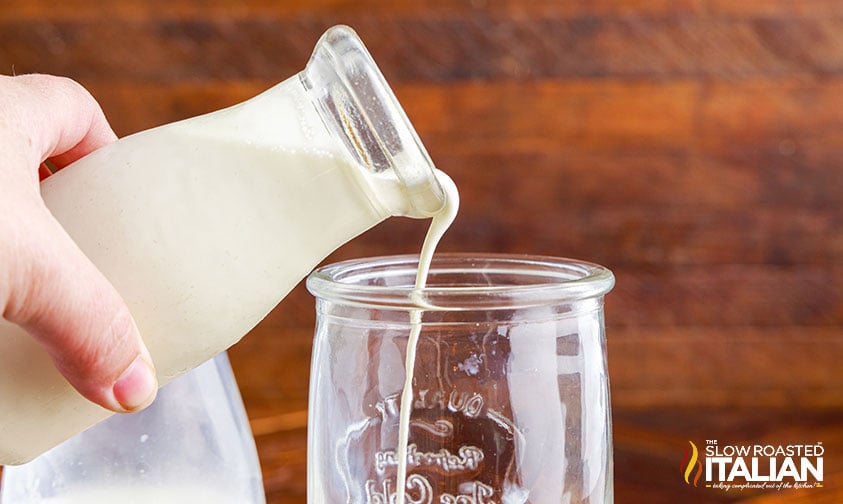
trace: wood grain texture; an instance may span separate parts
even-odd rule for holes
[[[820,18],[841,14],[837,0],[806,0],[799,2],[784,0],[756,0],[740,3],[729,0],[569,0],[562,2],[555,0],[500,0],[493,2],[485,0],[322,0],[296,1],[252,0],[245,2],[232,2],[228,0],[129,0],[117,3],[106,0],[68,0],[59,4],[48,0],[5,0],[1,19],[14,21],[86,19],[106,17],[114,19],[153,19],[179,17],[192,18],[238,18],[246,16],[265,16],[294,17],[324,15],[338,18],[346,15],[363,13],[386,18],[421,17],[449,15],[496,14],[511,17],[544,16],[594,16],[601,17],[617,15],[638,16],[751,18],[756,17]]]
[[[48,72],[70,74],[80,79],[103,76],[134,81],[170,82],[174,80],[268,78],[289,75],[301,67],[320,33],[339,20],[355,27],[368,42],[376,59],[399,81],[416,80],[440,81],[557,78],[603,78],[648,79],[703,78],[736,79],[790,75],[803,77],[840,75],[843,19],[840,12],[826,16],[781,18],[765,15],[738,17],[727,15],[637,15],[634,10],[608,14],[549,12],[513,12],[479,9],[444,10],[404,15],[356,8],[344,15],[323,11],[295,15],[262,11],[235,16],[205,14],[137,17],[126,15],[110,16],[108,8],[102,8],[103,15],[54,19],[0,20],[0,39],[5,57],[0,60],[0,68],[28,72],[39,66]],[[108,51],[101,50],[106,40]]]
[[[0,11],[0,73],[47,72],[71,76],[92,90],[120,135],[238,103],[301,69],[322,30],[339,22],[351,24],[368,44],[437,164],[456,179],[463,201],[460,215],[441,250],[534,253],[590,259],[613,268],[618,284],[607,298],[606,312],[614,420],[616,501],[620,503],[835,503],[843,501],[843,388],[843,289],[843,7],[838,0],[536,0],[318,0],[312,1],[142,0],[5,0]],[[314,315],[312,298],[301,285],[230,353],[256,436],[269,503],[305,503],[307,389]],[[687,441],[711,438],[757,443],[823,442],[827,449],[824,488],[810,491],[717,492],[686,486],[678,470]],[[347,244],[328,260],[416,251],[426,230],[422,222],[394,218]]]

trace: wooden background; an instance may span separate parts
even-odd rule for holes
[[[321,31],[340,21],[355,27],[384,71],[437,164],[457,181],[463,200],[461,213],[441,250],[539,253],[589,259],[614,269],[618,285],[606,300],[614,420],[616,497],[618,503],[843,502],[843,338],[843,200],[843,4],[837,0],[354,0],[208,0],[0,0],[0,73],[46,72],[70,76],[82,82],[99,100],[119,135],[237,103],[301,69]],[[257,439],[269,503],[305,503],[307,388],[314,302],[301,286],[230,353]],[[685,485],[679,469],[688,439],[702,444],[706,438],[735,443],[824,443],[825,488],[792,492],[725,492]],[[346,246],[331,259],[417,251],[426,226],[422,222],[393,219]]]

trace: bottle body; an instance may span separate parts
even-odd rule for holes
[[[295,77],[240,106],[136,134],[96,152],[43,182],[41,194],[51,211],[83,251],[111,281],[128,304],[153,359],[162,385],[232,345],[258,323],[314,266],[338,246],[390,215],[375,206],[355,179],[355,170],[336,148],[327,132],[299,128],[300,119],[318,126],[318,118],[308,117],[307,103],[295,97],[304,93]],[[38,453],[109,415],[107,411],[82,399],[63,379],[41,347],[17,327],[5,323],[0,341],[0,446],[21,445]],[[3,452],[0,461],[12,464],[29,459],[33,454]],[[45,418],[47,425],[41,425],[32,418]]]
[[[43,181],[41,191],[47,206],[78,245],[114,285],[126,301],[152,356],[161,386],[231,346],[260,321],[316,264],[345,242],[393,214],[425,218],[441,196],[438,186],[422,185],[435,178],[428,157],[364,46],[350,29],[338,26],[325,33],[305,70],[252,99],[226,109],[135,134],[95,152]],[[0,464],[21,464],[110,415],[107,411],[85,400],[65,381],[41,347],[19,328],[0,319]],[[355,85],[366,90],[365,108],[361,108]],[[413,207],[416,200],[429,205],[425,212]],[[404,166],[411,164],[414,172],[402,179]],[[354,116],[360,123],[346,124],[345,118]]]

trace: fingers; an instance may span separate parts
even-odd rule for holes
[[[117,292],[68,236],[43,203],[36,188],[41,161],[50,158],[58,168],[113,140],[114,135],[97,104],[81,86],[69,80],[45,76],[0,77],[0,116],[0,148],[11,155],[0,161],[0,212],[0,305],[3,317],[23,327],[47,349],[59,370],[82,395],[103,407],[122,413],[142,409],[154,399],[157,385],[150,357],[127,307]],[[19,173],[27,170],[27,177]]]
[[[150,358],[128,309],[116,291],[67,236],[49,214],[31,216],[27,236],[17,242],[16,258],[10,258],[16,270],[10,277],[10,294],[4,315],[9,320],[21,326],[41,342],[53,359],[58,369],[83,396],[104,407],[119,412],[135,411],[148,405],[154,397],[157,387]]]
[[[4,116],[17,119],[13,125],[29,140],[39,164],[49,158],[58,169],[117,139],[95,99],[78,83],[68,78],[45,75],[33,74],[10,77],[0,77],[4,93],[11,101],[0,105]]]

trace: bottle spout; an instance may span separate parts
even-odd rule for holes
[[[445,193],[434,174],[434,165],[409,120],[370,54],[354,31],[349,27],[340,25],[331,28],[321,37],[304,71],[300,73],[300,77],[326,127],[343,140],[348,151],[355,160],[370,173],[378,177],[395,178],[407,201],[410,216],[429,217],[440,211],[445,205]]]

